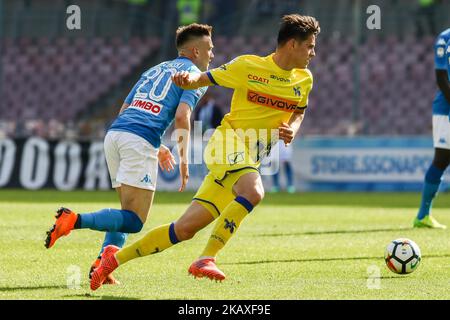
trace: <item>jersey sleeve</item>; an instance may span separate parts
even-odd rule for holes
[[[447,70],[447,66],[446,55],[446,42],[444,38],[443,37],[439,37],[436,42],[435,47],[435,69],[442,70]]]
[[[193,111],[197,105],[202,96],[206,93],[207,89],[207,87],[202,87],[195,90],[184,90],[180,98],[180,103],[186,103]]]
[[[218,68],[212,69],[206,72],[210,80],[213,84],[225,87],[235,89],[244,86],[245,84],[246,61],[245,56],[240,56],[227,63],[222,65]]]

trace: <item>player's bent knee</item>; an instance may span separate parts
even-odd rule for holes
[[[263,199],[265,195],[264,190],[263,188],[256,188],[252,190],[249,190],[240,195],[241,196],[248,200],[253,206],[255,206],[260,203]]]
[[[261,187],[259,191],[257,192],[259,192],[260,202],[264,199],[265,195],[265,192],[263,187]]]
[[[254,200],[253,205],[256,206],[258,204],[263,200],[264,196],[265,196],[264,191],[259,191],[257,192],[256,192],[254,196]]]

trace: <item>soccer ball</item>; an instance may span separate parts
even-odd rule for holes
[[[387,246],[385,252],[384,256],[387,267],[393,272],[399,274],[407,274],[412,272],[416,270],[421,260],[421,254],[420,249],[416,243],[409,239],[404,238],[400,238],[390,242]]]

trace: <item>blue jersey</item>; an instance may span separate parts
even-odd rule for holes
[[[178,57],[177,59],[160,63],[159,65],[155,66],[144,72],[125,100],[129,105],[117,118],[108,129],[114,131],[126,131],[137,135],[143,138],[153,145],[155,148],[159,148],[161,142],[161,138],[174,119],[179,103],[184,102],[194,109],[200,99],[206,91],[207,87],[200,88],[195,90],[184,90],[176,86],[171,80],[171,76],[179,71],[197,72],[201,72],[192,62],[191,60],[185,57]]]
[[[446,46],[450,38],[450,28],[441,33],[438,37],[434,46],[435,52],[435,70],[443,70],[447,71],[449,62],[446,56]],[[433,115],[449,115],[450,111],[450,103],[446,100],[444,96],[439,89],[434,99],[433,104]]]
[[[449,39],[446,45],[446,56],[447,66],[447,70],[449,82],[450,82],[450,41]]]

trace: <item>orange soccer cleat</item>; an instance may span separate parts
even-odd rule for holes
[[[95,268],[91,275],[90,288],[94,291],[98,289],[103,284],[104,284],[110,274],[118,267],[118,263],[114,255],[121,248],[111,245],[105,247],[103,252],[99,266]]]
[[[112,274],[109,274],[105,280],[103,284],[118,285],[120,285],[120,281],[116,280]],[[101,259],[99,258],[97,258],[91,266],[89,273],[89,280],[91,280],[92,276],[92,274],[96,268],[98,268],[100,264]]]
[[[191,274],[195,277],[201,278],[205,276],[212,280],[217,280],[221,281],[225,279],[225,274],[216,266],[215,262],[215,258],[202,258],[204,259],[199,259],[192,263],[188,271]]]
[[[73,229],[78,217],[78,215],[69,209],[61,207],[57,212],[56,216],[55,214],[56,222],[48,232],[47,230],[47,236],[45,242],[45,247],[50,248],[55,244],[56,240],[63,236],[68,235]]]

